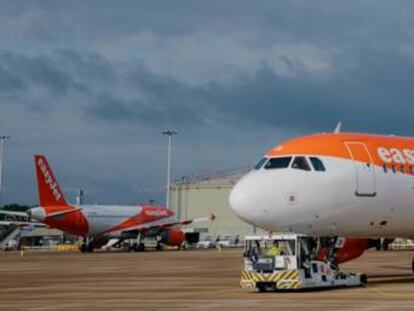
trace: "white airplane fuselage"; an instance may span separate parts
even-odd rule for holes
[[[153,225],[160,226],[164,224],[173,223],[178,221],[175,213],[170,210],[161,207],[149,206],[90,205],[65,205],[63,206],[54,206],[52,212],[50,207],[38,207],[30,209],[31,217],[52,227],[60,229],[75,235],[90,237],[100,236],[115,237],[121,237],[124,231],[136,228],[137,232],[141,228],[148,227]],[[51,216],[47,217],[48,214],[63,211],[73,211],[63,215]]]
[[[319,134],[285,142],[267,153],[265,158],[291,157],[289,167],[265,169],[266,164],[248,173],[234,187],[230,196],[230,205],[235,214],[247,222],[270,231],[294,232],[318,236],[377,237],[414,237],[414,139],[374,135],[356,134]],[[295,157],[304,157],[308,163],[310,170],[291,167]],[[324,164],[324,170],[316,171],[309,158],[316,157]]]

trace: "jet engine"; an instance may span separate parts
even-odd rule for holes
[[[373,247],[375,243],[369,239],[355,238],[321,238],[316,257],[318,260],[329,261],[336,265],[355,259],[361,256],[368,248]]]
[[[159,242],[160,242],[166,245],[173,246],[180,246],[185,240],[185,234],[182,230],[178,229],[169,229],[171,230],[166,230],[162,232],[159,236]]]

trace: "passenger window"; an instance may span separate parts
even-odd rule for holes
[[[256,165],[254,168],[256,170],[258,170],[262,168],[264,164],[267,160],[269,158],[262,158]]]
[[[268,169],[278,169],[287,168],[289,165],[291,161],[292,157],[280,157],[278,158],[270,158],[263,168]]]
[[[315,171],[326,171],[325,167],[322,161],[318,158],[314,157],[310,157],[310,160]]]
[[[301,156],[299,157],[295,157],[295,158],[292,164],[292,168],[297,169],[303,170],[310,171],[311,169],[308,163],[308,162],[305,157]]]

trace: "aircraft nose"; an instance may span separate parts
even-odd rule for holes
[[[247,222],[251,222],[254,215],[254,203],[255,205],[254,199],[251,194],[252,192],[251,184],[249,187],[249,182],[248,178],[244,177],[234,186],[229,196],[229,204],[232,211],[240,218]]]
[[[233,188],[229,196],[229,205],[234,214],[244,221],[253,225],[271,230],[276,229],[276,225],[280,226],[288,210],[286,204],[285,196],[286,190],[286,178],[280,175],[274,176],[276,174],[264,174],[260,172],[251,172],[240,179]]]

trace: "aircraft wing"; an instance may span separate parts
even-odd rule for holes
[[[42,223],[27,222],[21,221],[0,221],[0,225],[8,226],[11,225],[15,225],[21,227],[46,227],[48,226]]]
[[[66,210],[50,213],[45,217],[53,217],[60,216],[68,214],[82,210],[81,206],[77,208],[66,209]],[[0,209],[0,214],[15,216],[24,217],[30,217],[30,211],[26,212],[9,211],[3,210]]]
[[[28,217],[28,214],[25,212],[12,211],[2,210],[0,208],[0,214],[10,215],[15,216],[24,217]]]
[[[162,219],[158,221],[147,223],[142,224],[128,228],[120,231],[124,232],[135,231],[143,232],[151,230],[155,230],[159,229],[160,230],[170,228],[177,226],[183,226],[188,225],[193,223],[209,221],[214,221],[216,217],[214,214],[212,214],[206,217],[197,218],[189,220],[177,221],[172,221],[169,219]]]

